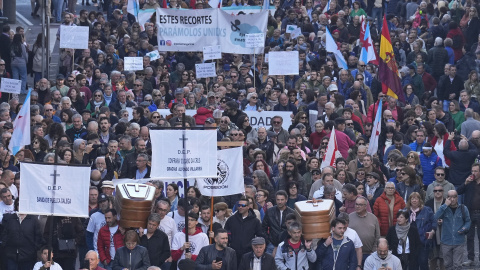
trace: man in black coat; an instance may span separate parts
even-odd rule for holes
[[[11,30],[10,26],[8,24],[4,25],[2,29],[2,33],[0,36],[0,56],[5,62],[7,73],[8,71],[11,75],[12,74],[11,65],[11,58],[10,53],[11,41],[9,35],[10,30]]]
[[[170,247],[168,237],[165,233],[158,229],[161,219],[159,214],[154,213],[149,216],[146,230],[145,234],[143,228],[139,228],[140,240],[140,245],[147,248],[150,260],[150,265],[161,267],[170,256]]]
[[[202,247],[197,257],[196,262],[196,269],[204,270],[215,269],[220,269],[237,270],[237,259],[235,250],[227,246],[228,244],[228,232],[224,229],[218,229],[215,233],[215,244],[212,244]],[[217,258],[221,258],[222,259],[217,261]]]
[[[253,251],[245,254],[242,257],[239,265],[238,270],[247,270],[254,269],[255,264],[259,263],[259,269],[276,269],[275,261],[273,256],[265,252],[266,247],[266,243],[264,238],[260,237],[255,237],[257,238],[252,239],[252,247]]]
[[[262,227],[268,241],[267,252],[268,253],[272,254],[273,250],[279,245],[281,241],[280,236],[282,232],[287,229],[285,223],[286,216],[291,213],[294,213],[293,209],[289,208],[286,204],[288,200],[288,194],[283,190],[278,190],[275,197],[276,201],[276,205],[268,209],[265,214],[262,224]]]

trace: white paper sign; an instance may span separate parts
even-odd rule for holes
[[[250,125],[254,128],[263,127],[270,128],[272,125],[271,121],[274,116],[281,116],[283,119],[282,127],[286,130],[288,130],[288,129],[292,123],[290,115],[292,114],[292,112],[286,111],[260,111],[262,112],[254,111],[245,111],[249,118]]]
[[[126,107],[126,111],[128,112],[128,119],[129,121],[133,119],[133,108],[131,107]]]
[[[60,48],[83,49],[88,49],[89,31],[89,26],[74,26],[60,25]]]
[[[204,63],[200,64],[195,64],[195,70],[197,79],[198,78],[205,78],[214,77],[216,76],[216,72],[215,63]]]
[[[171,109],[157,109],[157,113],[158,111],[162,117],[163,116],[165,119],[168,115],[172,114],[170,110]],[[193,117],[196,113],[198,111],[194,110],[189,110],[188,108],[185,112],[185,113],[187,116],[191,116]]]
[[[118,185],[129,183],[135,183],[144,184],[152,180],[153,179],[133,179],[123,178],[121,179],[114,179],[112,180],[115,187]],[[178,185],[179,189],[179,195],[182,199],[184,196],[183,180],[163,180],[164,184],[164,188],[163,190],[164,196],[166,191],[169,184],[174,183]],[[187,179],[187,188],[195,185],[195,179]]]
[[[124,60],[124,69],[127,71],[134,71],[143,70],[143,57],[125,57]]]
[[[299,36],[302,35],[301,28],[297,27],[297,29],[295,29],[295,30],[291,32],[291,38],[295,39]]]
[[[286,33],[291,33],[297,29],[298,27],[295,25],[287,25],[286,29]]]
[[[298,51],[283,51],[275,52],[271,51],[273,52],[269,52],[269,75],[299,75],[299,56]]]
[[[204,178],[217,177],[217,130],[151,130],[150,134],[152,146],[152,155],[151,178],[164,179]]]
[[[221,45],[217,45],[213,46],[204,46],[203,49],[203,55],[204,61],[217,59],[221,59],[222,58],[221,51]]]
[[[6,93],[19,94],[20,94],[22,85],[22,81],[20,80],[5,78],[1,78],[1,83],[0,92]]]
[[[150,57],[150,61],[154,61],[160,58],[160,54],[159,54],[158,50],[153,50],[155,51],[151,51],[145,55]]]
[[[20,178],[22,185],[22,195],[19,201],[19,212],[24,214],[81,217],[88,217],[88,211],[90,176],[91,168],[88,166],[74,166],[43,164],[29,163],[21,162],[20,167],[22,172]],[[54,175],[57,176],[54,183]]]
[[[309,110],[309,122],[311,129],[311,130],[315,130],[315,122],[317,121],[318,117],[318,111],[314,110]]]
[[[255,48],[264,47],[265,42],[264,33],[256,33],[254,34],[246,34],[245,37],[245,46],[248,48]]]

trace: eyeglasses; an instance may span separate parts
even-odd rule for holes
[[[75,82],[75,80],[68,80],[68,82]]]
[[[257,99],[257,97],[256,96],[252,96],[251,99]]]
[[[442,189],[440,190],[434,190],[434,192],[443,192],[445,190]]]
[[[305,116],[301,117],[299,118],[301,119],[307,119],[307,117]]]
[[[236,74],[235,76],[231,75],[232,78],[237,78]]]
[[[247,118],[243,121],[245,122],[249,122],[249,119]]]
[[[153,119],[159,119],[161,117],[159,116],[152,116]]]
[[[361,67],[366,67],[366,65],[357,65]]]
[[[134,86],[143,86],[140,84],[134,84]]]
[[[445,174],[443,173],[436,173],[436,176],[445,176]]]
[[[53,111],[53,109],[45,109],[45,111]]]
[[[152,99],[146,99],[143,101],[152,102]]]
[[[237,204],[238,207],[242,207],[243,208],[248,206],[248,204]]]
[[[363,81],[363,78],[358,78],[355,80],[359,81]]]
[[[279,121],[272,121],[273,124],[281,124],[281,122]]]
[[[365,175],[365,172],[358,172],[357,175]]]
[[[317,171],[315,172],[313,172],[312,175],[320,175],[321,173]]]
[[[228,121],[221,120],[220,123],[223,123],[228,124]]]
[[[103,95],[94,95],[94,97],[101,97]]]
[[[358,143],[359,146],[363,146],[361,145],[365,146],[367,144],[363,143]]]
[[[353,126],[353,123],[346,123],[347,126]]]
[[[414,156],[413,155],[409,155],[408,158],[414,158]]]
[[[403,172],[400,173],[402,176],[405,175],[407,174]]]

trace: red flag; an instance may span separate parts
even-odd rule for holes
[[[167,1],[165,0],[163,0],[162,4],[162,8],[167,8]]]
[[[320,169],[322,169],[327,166],[336,167],[336,160],[338,157],[342,157],[340,152],[338,148],[336,135],[335,132],[335,128],[333,127],[331,132],[330,139],[327,146],[326,152],[324,156],[321,164]]]

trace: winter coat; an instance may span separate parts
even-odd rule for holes
[[[316,261],[317,257],[316,253],[313,249],[308,250],[305,246],[304,238],[299,241],[301,241],[300,248],[296,251],[292,248],[288,242],[290,238],[288,238],[281,243],[280,243],[276,251],[275,258],[275,262],[278,270],[285,270],[289,269],[294,270],[305,270],[309,269],[309,262],[312,263]]]
[[[411,225],[409,230],[407,234],[409,245],[409,250],[410,250],[408,255],[404,254],[403,256],[408,256],[408,263],[409,269],[418,269],[418,255],[420,251],[421,244],[418,231],[416,227]],[[398,250],[399,240],[396,231],[396,225],[390,227],[386,238],[389,245],[389,249],[393,252],[391,253],[401,259],[402,254],[398,254]]]
[[[169,258],[171,254],[170,251],[170,246],[169,242],[168,237],[162,230],[157,229],[149,239],[145,233],[140,239],[140,245],[147,249],[150,261],[150,265],[160,267],[165,261],[165,260]]]
[[[147,249],[142,246],[136,245],[134,249],[130,250],[126,247],[121,247],[116,250],[115,257],[112,267],[113,270],[122,270],[126,268],[129,269],[142,270],[146,270],[151,265],[150,262]]]
[[[262,226],[252,209],[249,209],[248,217],[243,218],[241,214],[237,211],[233,216],[229,217],[224,227],[227,231],[229,236],[229,246],[234,249],[237,253],[237,257],[240,257],[247,252],[252,251],[251,240],[256,236],[265,237],[262,230]]]
[[[33,215],[27,215],[20,224],[18,215],[15,213],[10,214],[4,214],[3,221],[2,219],[3,230],[1,238],[1,245],[4,249],[4,256],[9,259],[21,262],[30,261],[35,261],[37,257],[37,252],[44,243],[39,222],[37,216]]]
[[[61,258],[76,258],[77,254],[77,250],[76,248],[70,251],[68,250],[59,250],[59,243],[58,239],[74,239],[77,246],[82,243],[84,238],[85,238],[83,225],[80,218],[72,217],[48,217],[45,226],[45,230],[43,235],[45,240],[49,238],[50,232],[50,228],[52,220],[54,220],[53,243],[53,252],[56,259]]]
[[[385,259],[381,259],[378,255],[377,252],[372,253],[370,256],[369,255],[365,261],[365,263],[363,269],[368,270],[381,268],[383,264],[386,264],[394,270],[398,270],[402,269],[401,263],[398,257],[394,256],[391,251],[389,251],[387,256]]]
[[[387,235],[390,226],[389,221],[389,205],[390,201],[384,192],[375,202],[373,208],[373,213],[378,219],[379,224],[380,228],[380,234],[383,236]],[[405,202],[397,191],[394,195],[395,199],[393,210],[393,216],[392,225],[396,223],[396,215],[399,210],[405,208]]]
[[[401,182],[396,184],[396,190],[399,194],[404,200],[405,201],[407,201],[411,193],[412,194],[414,192],[419,192],[417,193],[423,194],[421,187],[417,184],[411,185],[406,186],[405,182]]]
[[[212,117],[213,119],[213,111],[209,110],[208,109],[204,107],[199,107],[201,108],[198,108],[197,112],[193,117],[195,120],[197,125],[204,125],[207,118]]]
[[[440,46],[436,46],[428,50],[428,59],[427,63],[432,69],[433,70],[432,75],[436,76],[443,75],[444,73],[444,68],[445,64],[449,62],[449,59],[447,50],[441,45]]]
[[[280,236],[281,232],[287,229],[285,223],[285,219],[287,215],[294,212],[294,210],[288,207],[284,210],[281,216],[280,211],[277,206],[275,206],[268,209],[263,219],[262,225],[263,231],[266,237],[267,242],[272,244],[277,247],[281,241]],[[282,219],[280,222],[280,215]]]
[[[325,239],[320,240],[317,246],[316,252],[317,260],[322,262],[320,267],[318,267],[318,270],[340,269],[349,270],[355,270],[358,264],[354,243],[348,237],[344,236],[339,249],[336,255],[333,249],[333,243],[325,247]]]
[[[220,251],[216,250],[215,244],[213,244],[202,247],[195,261],[196,265],[196,269],[201,270],[208,270],[212,269],[212,262],[218,257]],[[222,269],[237,270],[237,259],[235,250],[231,248],[227,247],[224,251],[224,255],[222,259]]]
[[[97,243],[97,247],[101,263],[102,262],[106,260],[108,264],[115,258],[111,258],[110,251],[110,232],[108,224],[107,224],[100,229],[98,235]],[[118,251],[119,248],[124,246],[124,235],[123,235],[118,228],[113,237],[114,245],[115,249]]]
[[[241,259],[240,263],[237,269],[240,270],[249,270],[253,269],[253,264],[254,256],[255,256],[253,252],[249,252],[249,253],[244,254]],[[261,269],[276,269],[275,261],[274,257],[270,254],[269,254],[265,252],[264,253],[261,258]]]
[[[428,157],[422,152],[419,157],[420,159],[420,163],[422,167],[423,175],[423,182],[424,186],[428,186],[430,184],[434,181],[435,181],[434,172],[436,167],[440,166],[440,168],[443,164],[441,158],[434,152],[433,151],[429,157]]]

